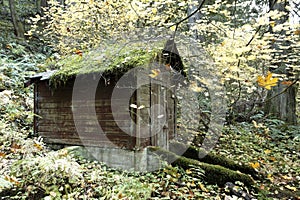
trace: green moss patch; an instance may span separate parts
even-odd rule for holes
[[[240,172],[248,174],[255,178],[259,179],[262,174],[258,175],[258,172],[253,168],[250,165],[238,163],[234,162],[234,160],[226,158],[226,157],[214,154],[215,153],[207,152],[203,149],[192,146],[187,147],[186,145],[178,142],[176,142],[170,144],[170,151],[174,153],[179,152],[181,152],[186,149],[186,150],[183,155],[183,156],[188,158],[193,159],[210,164],[223,166],[223,167],[236,171],[240,171]],[[205,157],[201,158],[200,159],[199,155],[205,155]]]
[[[105,49],[96,49],[87,53],[83,52],[68,56],[54,63],[49,63],[55,68],[59,70],[53,74],[50,79],[50,84],[55,87],[61,84],[66,83],[68,79],[74,78],[78,75],[81,75],[93,73],[99,73],[105,77],[112,76],[117,76],[121,75],[125,73],[129,70],[136,67],[148,67],[150,62],[155,59],[156,59],[158,54],[162,52],[163,44],[158,43],[150,47],[142,43],[125,46],[115,46],[105,47]]]

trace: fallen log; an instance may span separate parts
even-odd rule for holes
[[[198,160],[198,161],[210,164],[223,166],[224,167],[235,171],[239,171],[243,173],[251,175],[254,178],[259,179],[264,175],[258,173],[256,170],[249,165],[234,162],[234,161],[223,156],[213,154],[213,153],[209,152],[209,153],[204,150],[205,149],[194,147],[196,146],[188,146],[182,143],[176,142],[172,142],[174,143],[170,143],[169,147],[170,151],[178,155],[180,155],[180,153],[184,152],[182,156],[183,156],[187,158]],[[204,154],[204,157],[200,156]]]
[[[218,184],[218,185],[223,187],[226,182],[232,182],[239,181],[243,183],[247,186],[253,187],[252,186],[254,185],[254,181],[252,177],[247,174],[238,171],[234,171],[230,169],[223,167],[219,165],[215,165],[202,162],[199,161],[194,159],[183,157],[185,156],[180,156],[172,152],[162,149],[158,147],[149,147],[149,150],[153,153],[159,156],[170,164],[174,166],[178,166],[184,169],[188,169],[192,167],[198,167],[202,169],[205,173],[204,180],[212,184]]]

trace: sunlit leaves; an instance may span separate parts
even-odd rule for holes
[[[131,104],[130,107],[133,108],[140,110],[141,109],[145,108],[145,106],[143,105],[138,106],[135,104]]]
[[[297,190],[297,188],[289,185],[286,185],[285,187],[290,190],[294,192],[298,191]]]
[[[190,0],[185,3],[179,3],[176,1],[141,1],[135,0],[113,1],[115,0],[106,1],[80,0],[66,1],[64,8],[55,0],[48,1],[49,7],[45,12],[45,16],[41,17],[37,16],[32,19],[33,25],[33,30],[30,31],[30,34],[35,33],[44,34],[46,40],[62,53],[70,53],[73,48],[79,48],[83,50],[99,45],[105,40],[117,37],[122,37],[123,32],[135,30],[136,28],[151,27],[167,27],[175,23],[179,19],[184,17],[188,14],[186,12],[187,6],[194,0]],[[39,31],[37,24],[40,20],[44,20],[47,22],[47,26],[43,29]],[[69,27],[69,31],[67,31],[67,26]]]

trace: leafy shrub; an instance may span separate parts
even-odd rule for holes
[[[11,168],[11,175],[17,178],[19,181],[18,187],[27,192],[23,194],[24,197],[29,196],[35,193],[41,189],[45,195],[48,195],[54,198],[71,197],[76,196],[76,190],[80,189],[80,186],[83,182],[83,178],[81,166],[63,151],[56,152],[51,152],[44,156],[40,156],[33,158],[20,160],[13,164]]]

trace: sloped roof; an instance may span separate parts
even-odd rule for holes
[[[93,73],[101,73],[101,76],[107,77],[114,76],[122,75],[132,68],[139,67],[148,67],[149,63],[153,60],[158,58],[158,55],[168,52],[168,41],[165,45],[164,42],[150,42],[151,43],[147,42],[132,43],[125,45],[114,45],[106,46],[102,48],[95,49],[89,52],[83,52],[79,54],[71,55],[61,59],[50,62],[47,65],[58,70],[49,71],[37,74],[31,77],[30,78],[31,82],[35,82],[41,80],[50,80],[50,85],[57,87],[57,86],[66,83],[70,79],[76,77],[77,75],[81,75]],[[179,51],[176,49],[177,53]]]

